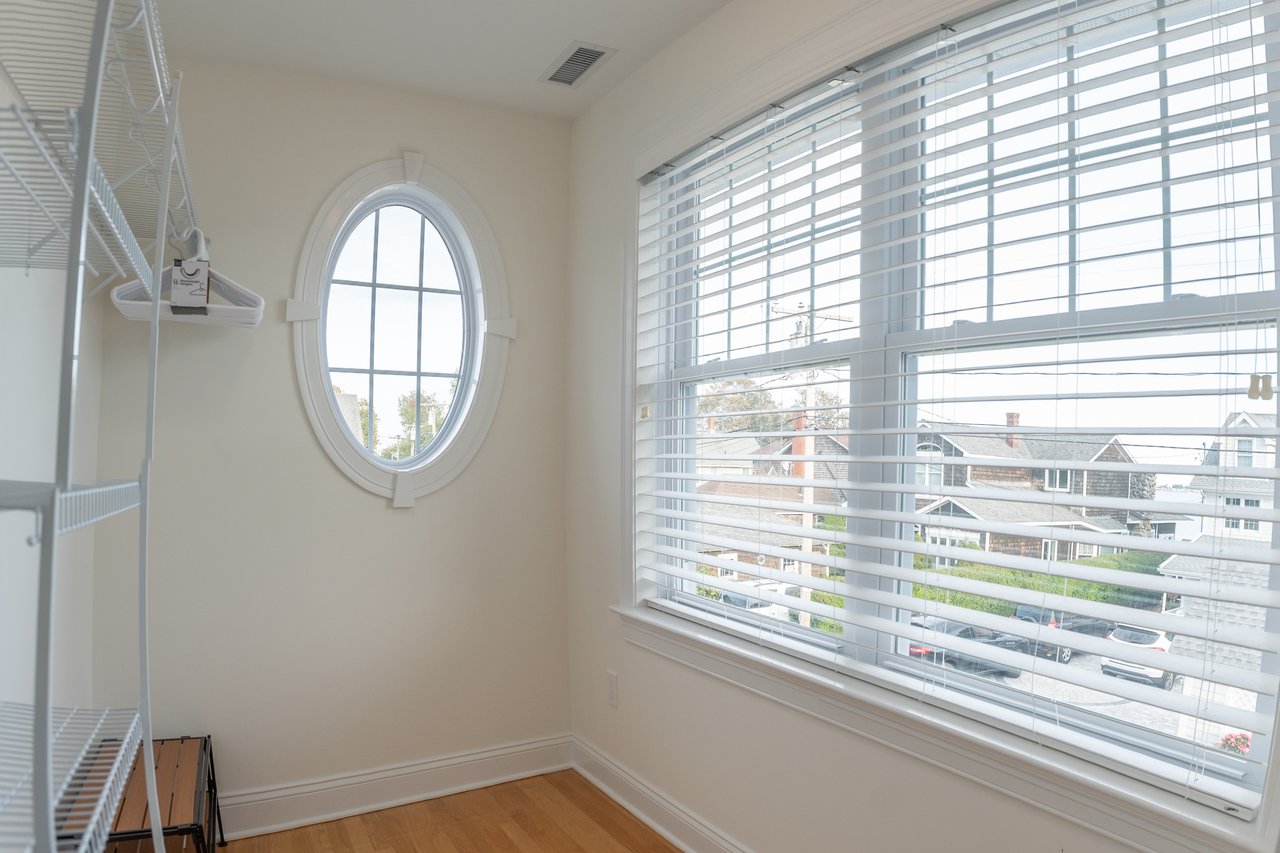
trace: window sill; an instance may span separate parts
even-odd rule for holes
[[[1163,853],[1203,853],[1207,851],[1275,851],[1280,828],[1268,809],[1252,822],[1245,822],[1054,749],[876,685],[848,677],[656,609],[617,607],[626,641],[890,747],[1125,842]]]

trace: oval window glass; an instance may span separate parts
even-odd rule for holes
[[[322,338],[325,370],[335,412],[352,442],[378,463],[395,467],[411,466],[445,441],[452,425],[458,388],[467,386],[469,334],[464,266],[458,263],[453,235],[407,199],[381,200],[358,209],[337,237],[328,267]]]

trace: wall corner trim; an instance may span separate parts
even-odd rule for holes
[[[573,767],[599,789],[673,844],[689,853],[750,853],[750,849],[742,845],[637,776],[584,739],[575,735],[573,739]]]

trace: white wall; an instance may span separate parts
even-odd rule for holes
[[[170,65],[183,71],[182,116],[201,222],[211,242],[213,267],[266,297],[266,318],[254,331],[165,323],[162,336],[154,499],[152,646],[153,701],[158,735],[212,732],[223,794],[321,779],[567,732],[569,726],[563,560],[564,310],[567,246],[568,124],[559,121],[417,94],[240,65],[174,58]],[[373,162],[398,157],[403,149],[414,149],[469,191],[492,225],[507,272],[511,311],[519,322],[496,420],[478,455],[457,479],[410,510],[391,510],[388,501],[361,490],[333,466],[312,434],[295,380],[290,327],[282,321],[306,232],[323,200],[347,175]],[[110,523],[101,530],[99,557],[112,579],[99,583],[95,612],[97,701],[128,702],[134,683],[132,614],[132,530]],[[102,456],[104,475],[134,464],[142,446],[136,414],[145,385],[146,326],[111,316],[106,329]]]
[[[65,273],[61,270],[0,268],[0,451],[0,479],[50,482],[54,479]],[[36,516],[28,512],[0,512],[0,667],[0,701],[32,702],[34,693],[36,604],[40,549],[27,543],[36,531]],[[90,528],[58,538],[54,589],[52,679],[53,700],[60,704],[85,704],[91,696],[91,632],[94,532]],[[78,483],[95,481],[101,314],[100,305],[90,305],[84,312],[72,470]]]
[[[845,64],[986,3],[823,0],[737,0],[696,28],[603,99],[573,127],[572,236],[567,368],[570,409],[567,505],[573,726],[575,733],[708,822],[751,849],[763,851],[825,850],[1088,851],[1119,849],[1115,842],[1031,806],[623,642],[617,617],[608,608],[619,601],[620,573],[629,561],[618,481],[629,453],[623,446],[623,272],[637,175],[769,102]],[[607,705],[606,670],[620,676],[620,708]]]
[[[0,268],[0,479],[51,482],[55,475],[65,269]],[[34,697],[36,607],[40,549],[28,543],[37,530],[33,512],[0,512],[0,701],[32,702]],[[55,703],[66,705],[88,704],[92,694],[92,610],[94,571],[94,531],[88,528],[60,538],[57,543],[54,588],[51,695]],[[77,383],[72,471],[75,482],[96,483],[102,300],[84,305]],[[16,95],[6,75],[0,72],[0,105],[16,101]],[[33,231],[43,223],[32,221]]]

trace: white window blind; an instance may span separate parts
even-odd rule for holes
[[[635,555],[637,595],[649,605],[1000,726],[1248,819],[1259,808],[1280,688],[1280,582],[1276,581],[1276,399],[1262,397],[1277,369],[1277,121],[1280,117],[1280,2],[1126,2],[1010,5],[843,70],[655,170],[642,183],[636,304]]]

